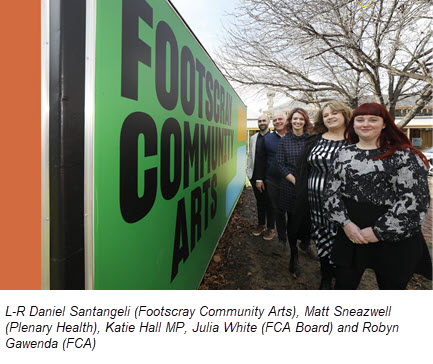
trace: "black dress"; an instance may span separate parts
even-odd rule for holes
[[[308,132],[298,136],[293,133],[287,133],[281,140],[278,146],[277,155],[277,163],[283,177],[280,182],[280,205],[283,210],[289,212],[293,211],[295,207],[295,185],[284,177],[291,174],[297,178],[295,170],[296,170],[296,162],[301,152],[304,148],[308,136]]]

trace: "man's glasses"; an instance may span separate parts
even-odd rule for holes
[[[267,120],[265,119],[259,119],[258,122],[267,122]]]

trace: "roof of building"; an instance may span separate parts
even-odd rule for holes
[[[274,111],[285,110],[283,111],[291,110],[297,107],[304,108],[309,111],[314,111],[316,108],[316,106],[312,104],[306,104],[302,102],[297,101],[289,99],[274,107]],[[418,98],[414,96],[412,96],[399,101],[397,102],[397,108],[401,108],[410,107],[414,105],[417,99]],[[367,102],[375,102],[375,99],[373,95],[361,98],[360,104]],[[429,102],[426,106],[429,108],[433,107],[433,101],[431,98]]]

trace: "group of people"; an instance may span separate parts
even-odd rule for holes
[[[321,281],[319,289],[332,289],[335,277],[335,289],[356,289],[366,268],[374,269],[379,289],[405,289],[413,274],[418,273],[432,280],[432,264],[429,251],[421,231],[430,202],[427,178],[429,164],[424,155],[412,146],[406,135],[396,126],[392,117],[382,105],[375,103],[366,103],[353,110],[338,100],[331,100],[325,104],[317,114],[313,125],[307,112],[301,108],[294,108],[286,118],[284,112],[276,112],[273,116],[274,132],[269,129],[270,119],[265,115],[261,115],[258,120],[259,132],[251,137],[247,162],[247,175],[251,182],[257,203],[258,225],[251,233],[272,241],[277,234],[276,253],[290,255],[289,271],[298,277],[301,273],[298,256],[298,246],[309,254],[316,252],[320,260]]]

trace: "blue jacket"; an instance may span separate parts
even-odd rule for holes
[[[274,131],[265,135],[261,147],[257,152],[256,157],[256,161],[257,180],[261,180],[264,181],[268,179],[273,181],[278,184],[280,180],[283,177],[279,169],[277,162],[277,152],[279,143],[282,138],[279,134]]]

